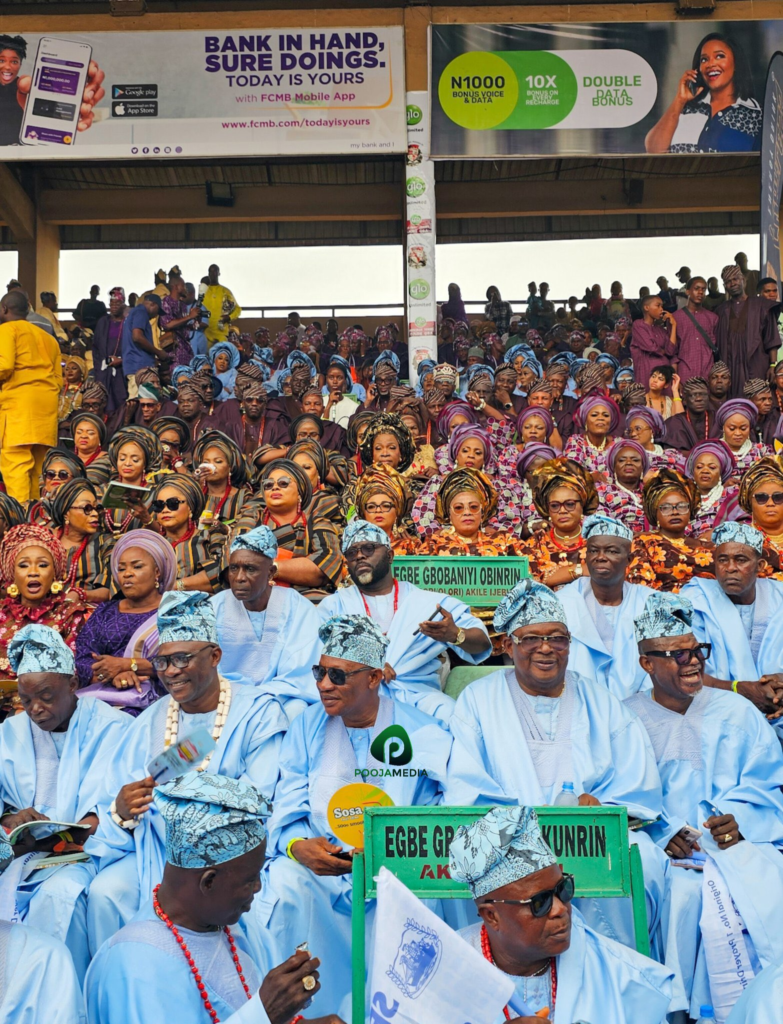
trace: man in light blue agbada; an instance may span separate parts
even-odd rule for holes
[[[322,701],[296,717],[284,741],[280,757],[280,776],[270,828],[269,892],[250,917],[248,933],[253,941],[270,946],[270,962],[280,962],[306,937],[322,959],[322,993],[314,1002],[314,1012],[338,1008],[351,991],[351,879],[353,842],[341,840],[339,825],[342,816],[328,811],[331,804],[342,810],[356,806],[354,784],[364,782],[383,791],[369,798],[375,804],[386,795],[394,806],[433,805],[441,802],[452,738],[443,724],[416,708],[379,692],[389,643],[376,623],[364,615],[344,615],[329,620],[319,629],[324,651],[313,671]],[[382,752],[375,741],[393,727],[405,750],[400,759],[385,763],[386,749],[381,739]],[[271,901],[271,914],[262,916]]]
[[[666,963],[676,972],[672,1010],[689,1008],[695,1018],[702,1004],[718,1005],[716,994],[732,972],[710,964],[710,958],[722,953],[732,962],[740,945],[750,951],[743,971],[745,982],[758,967],[783,961],[783,937],[778,923],[783,916],[783,794],[783,754],[773,730],[751,703],[733,692],[703,686],[704,665],[710,646],[699,643],[693,631],[691,603],[681,594],[654,593],[636,622],[641,664],[651,678],[654,690],[628,698],[625,706],[637,714],[652,742],[662,781],[664,814],[646,830],[673,861],[663,920]],[[735,905],[748,936],[733,940],[726,930]],[[717,930],[712,927],[715,890],[722,894]],[[716,933],[733,944],[729,950],[704,939]],[[744,984],[735,976],[735,1002]],[[683,861],[702,870],[678,866]]]
[[[473,682],[461,693],[449,724],[454,738],[445,802],[452,805],[495,804],[552,805],[566,783],[572,784],[580,806],[626,806],[629,817],[650,821],[662,812],[661,784],[650,743],[639,723],[607,689],[567,668],[570,645],[565,613],[559,598],[547,587],[530,579],[520,581],[497,606],[494,627],[506,636],[503,644],[514,665]],[[647,835],[632,832],[642,857],[652,949],[655,953],[667,862]],[[590,900],[581,908],[590,923],[603,933],[633,946],[634,934],[628,900]]]
[[[449,866],[451,877],[468,884],[482,922],[460,930],[463,938],[515,982],[515,992],[496,1024],[503,1024],[503,1019],[531,1019],[543,1013],[556,1021],[604,1021],[613,1024],[663,1024],[671,995],[671,973],[654,961],[592,930],[571,902],[574,894],[574,876],[565,875],[542,836],[535,810],[524,806],[496,807],[469,827],[460,826],[450,848]]]
[[[758,578],[765,565],[763,554],[764,534],[749,524],[728,521],[713,530],[715,580],[695,577],[682,588],[681,594],[693,604],[693,632],[700,641],[711,644],[711,653],[705,664],[705,685],[734,690],[748,699],[777,726],[783,726],[777,719],[783,712],[783,583],[774,579]]]
[[[154,784],[147,767],[154,757],[200,728],[208,729],[217,746],[200,765],[198,770],[244,780],[271,794],[277,782],[280,745],[288,724],[280,704],[268,694],[249,685],[228,681],[220,672],[221,657],[214,610],[206,594],[198,592],[171,592],[164,594],[157,615],[159,646],[151,660],[158,677],[169,693],[135,719],[107,777],[103,796],[105,811],[99,828],[86,847],[100,870],[90,889],[88,908],[89,937],[92,954],[136,913],[143,899],[161,879],[164,862],[164,823],[152,800]]]
[[[63,943],[50,935],[29,926],[0,919],[0,1024],[19,1024],[23,1022],[45,1021],[49,1024],[84,1024],[86,1019],[80,981],[76,973],[71,955]],[[0,828],[0,874],[14,864],[14,851],[4,831]]]
[[[18,678],[18,692],[24,713],[7,718],[0,726],[0,797],[3,813],[1,823],[7,831],[40,818],[81,825],[71,837],[78,846],[84,843],[106,814],[101,804],[103,782],[118,747],[124,742],[133,720],[93,697],[78,698],[74,656],[55,629],[32,623],[19,630],[8,645],[8,658]],[[35,840],[30,832],[24,833],[15,848],[17,859],[0,879],[0,918],[22,921],[65,943],[70,950],[81,981],[90,959],[87,937],[87,892],[96,870],[89,860],[42,869],[34,868],[58,842],[50,831],[49,837]]]
[[[221,672],[228,679],[247,683],[278,699],[290,723],[305,707],[319,701],[310,666],[317,662],[321,646],[318,637],[319,617],[315,606],[292,587],[273,587],[274,561],[278,552],[278,544],[274,534],[267,526],[261,525],[235,539],[231,545],[227,570],[230,589],[219,592],[210,599],[215,610],[218,640],[222,652]]]
[[[595,514],[584,519],[582,535],[586,543],[585,565],[588,574],[559,589],[558,596],[566,613],[566,623],[571,634],[571,643],[568,666],[570,670],[605,686],[618,699],[623,700],[640,689],[650,689],[649,679],[640,667],[633,631],[633,619],[641,613],[652,590],[646,586],[627,583],[625,577],[631,558],[632,531],[621,522],[601,514]]]
[[[463,602],[449,596],[421,589],[410,583],[396,581],[392,573],[393,554],[388,536],[379,526],[357,518],[349,523],[343,534],[342,547],[347,569],[354,586],[342,588],[322,601],[317,609],[323,621],[335,615],[370,615],[389,639],[384,683],[381,691],[447,722],[455,705],[452,698],[442,694],[439,679],[442,660],[450,649],[469,664],[478,665],[491,654],[491,642],[485,627]]]
[[[154,799],[165,826],[165,865],[162,881],[145,901],[135,919],[101,947],[90,968],[85,987],[89,1024],[158,1024],[162,1021],[205,1022],[210,1019],[245,1024],[285,1024],[298,1015],[318,986],[318,960],[306,952],[296,952],[281,965],[265,974],[237,924],[258,894],[267,836],[263,821],[270,805],[255,788],[243,782],[216,774],[192,772],[155,790]]]

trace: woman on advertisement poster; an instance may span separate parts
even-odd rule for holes
[[[762,121],[762,107],[752,94],[753,87],[749,64],[741,47],[720,33],[709,33],[699,44],[695,52],[691,68],[682,75],[675,98],[658,122],[646,136],[645,146],[647,153],[722,152],[758,152]]]
[[[17,35],[0,34],[0,146],[18,145],[26,108],[33,82],[33,74],[20,75],[21,68],[28,54],[28,44],[23,36]],[[95,105],[106,95],[102,85],[105,74],[94,60],[90,60],[87,68],[81,102],[77,110],[75,105],[72,119],[78,133],[87,130],[93,123]],[[54,118],[57,123],[65,117],[64,109],[52,111],[44,109],[41,116],[45,118]],[[39,99],[38,103],[45,107],[46,102]],[[48,105],[56,105],[53,99]],[[36,138],[31,134],[30,142]],[[52,96],[57,95],[53,89]],[[64,108],[64,103],[58,105]],[[67,100],[67,96],[60,98]]]

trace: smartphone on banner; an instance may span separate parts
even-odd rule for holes
[[[26,103],[19,141],[27,145],[72,145],[75,140],[84,90],[93,48],[89,44],[51,37],[43,37],[39,43],[32,75],[32,84]]]

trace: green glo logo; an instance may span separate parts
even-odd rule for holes
[[[413,103],[406,106],[407,126],[416,126],[422,121],[423,115],[421,108]]]
[[[371,754],[377,761],[394,766],[404,766],[411,762],[413,754],[411,740],[404,728],[396,724],[392,724],[381,732],[373,741],[370,750]]]
[[[407,179],[406,184],[406,191],[409,198],[417,198],[424,194],[426,190],[426,183],[423,178],[414,176]]]
[[[419,278],[412,280],[409,284],[409,294],[412,299],[424,300],[430,295],[430,285],[426,280]]]

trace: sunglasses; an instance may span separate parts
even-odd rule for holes
[[[570,499],[565,501],[550,501],[548,506],[549,512],[558,512],[564,509],[569,512],[573,512],[578,506],[581,506],[581,501]]]
[[[270,491],[276,488],[285,489],[292,485],[292,480],[287,477],[280,477],[276,481],[270,480],[266,480],[263,485],[263,491]]]
[[[361,556],[367,559],[371,558],[374,554],[376,549],[379,545],[368,543],[352,545],[345,553],[346,560],[355,561]]]
[[[529,653],[540,648],[545,642],[549,645],[553,651],[563,652],[569,649],[570,641],[571,638],[570,633],[562,634],[538,636],[529,636],[519,637],[513,634],[510,634],[512,642],[516,645],[521,647],[524,652]]]
[[[645,656],[651,657],[672,658],[679,666],[683,667],[689,664],[694,656],[702,663],[709,659],[713,645],[709,643],[704,643],[691,648],[687,648],[675,650],[659,651],[651,651],[645,652]]]
[[[493,904],[524,905],[530,905],[532,916],[536,918],[541,918],[546,916],[550,913],[555,897],[564,904],[570,903],[574,896],[575,890],[574,876],[570,874],[564,874],[559,883],[553,889],[541,891],[528,899],[513,900],[503,899],[497,900],[493,899],[484,901],[482,905]]]
[[[70,479],[72,475],[70,471],[62,469],[57,471],[53,470],[48,470],[44,471],[44,478],[51,481],[58,479],[61,481],[66,481]]]
[[[71,511],[76,510],[82,511],[85,515],[89,516],[93,514],[93,512],[101,513],[103,510],[103,506],[99,504],[88,503],[83,505],[75,505],[71,507]]]
[[[759,505],[763,505],[767,504],[771,501],[777,506],[783,505],[783,492],[779,491],[770,493],[766,492],[759,492],[753,495],[753,500],[757,502]]]
[[[339,668],[331,668],[327,669],[319,665],[313,665],[312,670],[316,682],[320,683],[327,674],[331,682],[336,686],[341,686],[345,685],[347,678],[354,675],[367,671],[367,667],[347,672]]]
[[[152,502],[150,506],[151,511],[155,513],[159,513],[166,509],[173,511],[177,511],[180,505],[186,504],[186,500],[172,497],[164,500],[158,498]]]
[[[158,675],[164,673],[171,664],[178,669],[185,669],[191,661],[206,649],[214,644],[204,644],[198,651],[191,653],[179,652],[169,655],[157,655],[150,659],[150,663]]]

